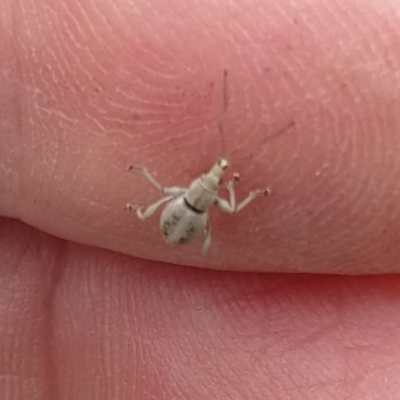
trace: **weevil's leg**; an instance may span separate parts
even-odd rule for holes
[[[202,253],[205,254],[207,253],[210,247],[211,243],[211,231],[210,226],[208,221],[207,226],[204,231],[204,239],[202,247]]]
[[[148,181],[159,190],[162,192],[164,191],[163,188],[163,187],[149,171],[144,167],[140,166],[130,165],[127,170],[128,172],[132,170],[135,170],[143,174]]]
[[[268,189],[264,189],[260,190],[257,190],[250,192],[248,196],[241,202],[240,202],[235,211],[238,212],[242,210],[245,207],[253,200],[257,197],[261,195],[265,195],[265,196],[270,194],[270,190]]]
[[[229,194],[229,202],[226,200],[219,197],[217,197],[216,202],[217,205],[221,211],[228,213],[232,213],[236,211],[236,198],[234,186],[239,180],[240,179],[238,174],[234,174],[232,180],[228,183],[227,187]]]
[[[142,220],[146,219],[152,216],[162,204],[168,201],[173,199],[173,196],[167,196],[155,202],[149,206],[148,206],[144,212],[142,212],[142,207],[135,206],[128,203],[125,207],[126,210],[135,211],[139,219]]]
[[[163,190],[164,193],[175,198],[184,194],[187,190],[187,188],[177,187],[164,187]]]
[[[177,197],[183,194],[186,190],[186,188],[176,187],[166,187],[162,186],[152,174],[145,168],[145,167],[132,165],[128,167],[127,171],[136,170],[142,173],[149,182],[160,191],[170,196]]]

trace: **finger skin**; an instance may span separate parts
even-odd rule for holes
[[[400,280],[399,276],[350,277],[256,274],[211,271],[180,267],[123,256],[115,253],[65,242],[27,227],[20,222],[0,220],[0,367],[1,373],[0,398],[9,400],[92,399],[146,400],[150,399],[171,400],[246,399],[307,400],[311,399],[394,400],[398,398],[400,366],[400,323],[399,304]]]
[[[242,270],[355,274],[399,272],[400,266],[400,160],[399,69],[400,6],[391,1],[338,1],[305,3],[300,1],[230,2],[139,1],[118,3],[85,1],[74,4],[68,1],[36,0],[11,5],[11,0],[2,3],[0,30],[3,97],[1,101],[0,184],[4,189],[0,198],[0,213],[19,219],[59,237],[144,258],[208,268]],[[238,171],[243,179],[236,188],[239,201],[254,189],[271,188],[271,197],[259,199],[237,215],[225,216],[212,209],[211,222],[213,238],[209,255],[202,258],[199,243],[178,248],[167,246],[159,233],[157,217],[142,223],[122,209],[127,202],[146,206],[160,196],[141,175],[123,172],[128,164],[144,164],[163,184],[183,186],[209,168],[222,151],[221,142],[225,143],[228,156],[232,154],[232,173]],[[295,127],[262,147],[258,143],[294,120]],[[222,70],[228,69],[227,110],[222,114]],[[223,141],[218,132],[218,121],[223,125]]]

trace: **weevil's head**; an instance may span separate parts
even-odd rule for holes
[[[208,190],[217,192],[219,187],[221,184],[224,173],[229,166],[229,162],[227,158],[221,157],[212,167],[207,173],[203,175],[201,179],[203,184]]]
[[[228,159],[224,157],[222,157],[217,161],[216,166],[217,166],[223,171],[225,171],[229,166],[230,165]]]

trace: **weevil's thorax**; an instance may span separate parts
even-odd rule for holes
[[[204,212],[215,202],[222,179],[223,175],[229,164],[228,160],[224,158],[220,158],[216,164],[206,173],[202,175],[191,183],[185,196],[185,198],[189,205],[200,212]]]

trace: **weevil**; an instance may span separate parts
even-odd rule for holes
[[[229,194],[229,200],[221,198],[218,193],[221,186],[223,176],[229,166],[229,160],[225,157],[220,157],[214,165],[205,173],[193,180],[189,187],[165,187],[159,183],[155,177],[143,166],[128,166],[128,171],[135,170],[143,174],[150,183],[165,195],[160,199],[149,206],[145,210],[141,207],[127,203],[125,207],[126,210],[135,211],[140,220],[144,220],[155,214],[159,207],[166,203],[160,218],[160,231],[167,243],[176,244],[185,244],[203,234],[203,241],[202,250],[203,254],[207,253],[211,244],[211,231],[209,219],[209,211],[212,205],[216,205],[222,212],[229,213],[239,212],[252,202],[256,197],[270,194],[270,189],[260,189],[252,191],[240,203],[236,204],[235,184],[241,179],[236,172],[226,186]],[[223,94],[224,112],[227,107],[227,71],[224,70]],[[292,120],[287,127],[267,139],[272,139],[295,124]],[[223,141],[222,125],[219,124],[220,137]]]
[[[152,216],[161,205],[168,202],[161,214],[160,221],[160,230],[166,242],[173,244],[184,244],[203,234],[204,238],[202,248],[203,254],[207,253],[211,244],[211,231],[209,219],[209,209],[214,203],[222,211],[226,213],[239,212],[258,196],[269,194],[269,189],[251,191],[245,199],[236,205],[235,185],[240,179],[239,174],[235,173],[227,185],[229,196],[229,201],[218,196],[218,192],[222,182],[222,178],[229,165],[227,158],[222,157],[212,166],[209,171],[192,181],[189,187],[163,187],[148,170],[141,166],[130,166],[127,170],[136,170],[142,173],[148,181],[166,196],[152,204],[143,212],[141,207],[135,206],[129,203],[125,205],[125,209],[135,211],[139,219],[143,220]]]

